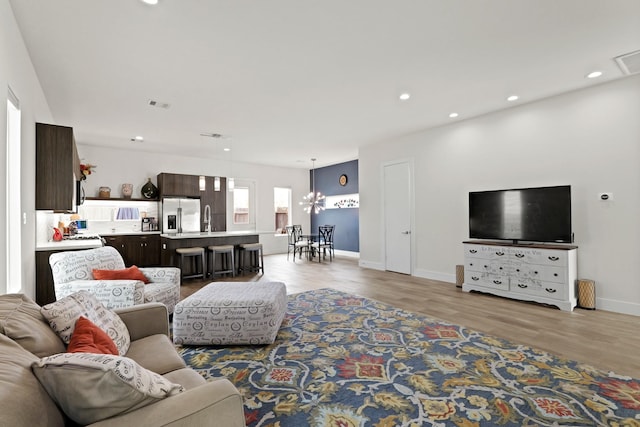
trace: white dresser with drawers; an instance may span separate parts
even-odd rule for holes
[[[571,311],[577,304],[576,288],[577,272],[577,246],[573,246],[537,244],[525,245],[479,241],[464,241],[465,262],[463,290],[483,292],[515,299],[537,302],[556,306],[564,311]]]

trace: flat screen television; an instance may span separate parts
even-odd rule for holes
[[[558,186],[473,192],[469,192],[469,237],[481,239],[512,240],[515,244],[519,241],[532,242],[546,242],[569,243],[573,242],[571,214],[571,189],[570,185]]]

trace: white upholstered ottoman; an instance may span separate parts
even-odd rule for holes
[[[177,304],[173,314],[173,340],[175,344],[204,345],[257,344],[268,344],[273,343],[285,315],[287,304],[286,288],[283,282],[212,282]]]

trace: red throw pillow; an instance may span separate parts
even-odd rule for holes
[[[101,270],[93,269],[92,271],[93,275],[96,280],[137,280],[141,281],[145,284],[149,283],[149,279],[141,272],[137,266],[133,265],[130,267],[125,269],[119,270]]]
[[[67,350],[68,353],[85,353],[104,354],[119,355],[118,350],[113,340],[108,336],[106,332],[101,329],[87,318],[80,316],[76,322]]]

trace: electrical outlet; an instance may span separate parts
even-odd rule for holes
[[[613,199],[613,193],[607,192],[603,192],[605,193],[599,193],[598,195],[598,199],[602,201],[612,201]]]

